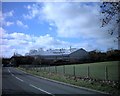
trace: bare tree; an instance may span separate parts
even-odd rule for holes
[[[102,23],[101,27],[104,27],[111,23],[111,21],[114,21],[115,24],[113,28],[109,30],[108,31],[110,35],[113,35],[115,30],[119,31],[118,32],[118,36],[116,37],[118,40],[118,48],[120,51],[120,2],[103,2],[101,6],[100,5],[101,11],[101,13],[105,16],[101,19]]]

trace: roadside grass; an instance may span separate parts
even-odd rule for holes
[[[40,67],[42,68],[39,70],[54,72],[60,74],[64,74],[74,76],[72,75],[79,76],[84,78],[86,77],[90,77],[90,78],[103,80],[118,81],[119,79],[119,71],[120,61],[112,61],[108,62],[104,62],[90,63],[81,64],[67,65],[54,66]],[[37,69],[41,68],[38,66],[35,68]],[[88,66],[89,68],[89,72],[88,71]],[[89,74],[89,76],[88,76],[88,72]]]
[[[119,69],[118,69],[120,65],[120,61],[109,61],[111,62],[106,62],[90,63],[80,64],[68,65],[64,65],[65,69],[65,74],[68,75],[72,75],[70,76],[74,75],[74,65],[75,67],[75,75],[78,76],[83,77],[87,77],[88,73],[87,75],[88,71],[88,65],[89,67],[89,75],[91,78],[105,80],[106,77],[105,76],[106,69],[104,68],[107,67],[107,74],[108,78],[106,79],[111,80],[118,81],[119,79]],[[57,68],[57,73],[62,74],[64,73],[63,66],[63,65],[61,66],[56,66]],[[51,66],[50,69],[51,72],[55,72],[56,70],[55,71],[55,66]],[[49,68],[46,68],[46,71],[49,71]]]
[[[80,87],[84,87],[97,90],[100,91],[112,94],[113,95],[117,95],[118,96],[120,94],[120,90],[116,87],[114,87],[109,84],[102,83],[89,80],[75,79],[75,77],[73,76],[64,75],[50,72],[37,70],[30,70],[32,69],[29,70],[24,68],[18,67],[18,69],[22,70],[28,73],[42,77],[48,78],[51,79],[58,81],[64,82],[70,84],[75,85]]]

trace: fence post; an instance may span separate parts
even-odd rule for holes
[[[57,73],[57,66],[55,66],[55,73]]]
[[[43,70],[44,72],[45,70],[45,65]]]
[[[43,71],[43,66],[41,66],[40,70]]]
[[[105,68],[105,80],[108,80],[108,69],[106,65]]]
[[[34,66],[34,72],[35,70],[35,64]]]
[[[75,76],[76,75],[75,72],[75,66],[73,66],[73,75]]]
[[[41,70],[41,64],[40,66],[40,72]]]
[[[65,76],[65,65],[63,65],[63,73]]]
[[[88,79],[90,75],[90,71],[89,66],[88,64],[87,71],[87,77]]]
[[[47,67],[45,65],[45,71],[47,71]]]
[[[35,64],[34,66],[34,72],[35,70]]]
[[[49,66],[49,74],[50,72],[50,64]]]
[[[34,66],[34,72],[35,70],[35,64]]]
[[[38,65],[36,65],[36,70],[38,73]]]

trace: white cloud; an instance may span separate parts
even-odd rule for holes
[[[73,37],[71,38],[76,37],[82,37],[86,35],[86,37],[95,37],[96,35],[96,30],[97,32],[99,28],[100,29],[99,15],[100,15],[98,11],[98,6],[96,5],[92,6],[84,4],[76,3],[44,3],[44,8],[43,6],[42,11],[44,15],[44,19],[48,21],[49,23],[53,23],[57,28],[57,30],[58,36],[63,37],[70,37],[68,38]]]
[[[8,22],[10,21],[6,22],[6,26],[9,26],[14,24],[14,22]]]
[[[107,30],[112,26],[108,26],[104,28],[100,28],[100,21],[99,21],[101,17],[99,13],[99,6],[98,6],[94,4],[88,4],[88,5],[84,3],[43,3],[43,6],[41,7],[40,8],[39,4],[33,4],[32,6],[28,5],[26,8],[28,9],[28,14],[23,14],[24,18],[31,19],[35,18],[40,20],[40,19],[44,20],[48,22],[50,26],[49,28],[50,32],[52,32],[51,28],[57,28],[57,37],[62,38],[68,39],[68,40],[72,38],[72,39],[81,38],[78,40],[82,40],[75,43],[58,39],[56,39],[48,34],[41,36],[34,36],[18,32],[10,33],[9,34],[5,32],[4,31],[2,28],[4,36],[3,42],[4,42],[2,46],[5,53],[3,54],[7,54],[12,55],[14,51],[18,51],[18,53],[23,54],[27,52],[31,49],[36,49],[40,47],[42,47],[46,49],[49,48],[67,48],[70,46],[79,48],[81,47],[86,49],[87,50],[101,49],[108,48],[117,48],[117,44],[113,42],[116,37],[116,33],[111,36],[107,33]],[[18,20],[16,23],[17,23],[17,25],[25,28],[28,26],[24,24],[22,24],[24,23]],[[10,14],[7,16],[11,16]],[[7,51],[10,50],[12,51]]]
[[[2,12],[0,9],[0,23],[1,23],[3,19]]]
[[[2,25],[5,26],[10,26],[14,24],[14,22],[8,21],[6,21],[5,19],[1,21]]]
[[[2,37],[5,33],[6,32],[1,26],[0,29],[0,38],[2,38]]]
[[[70,48],[68,47],[72,45],[72,47],[77,48],[83,48],[87,50],[88,51],[92,50],[97,49],[101,46],[108,46],[108,48],[113,48],[112,44],[111,46],[112,39],[108,40],[110,39],[105,38],[98,41],[94,41],[94,45],[93,42],[89,43],[88,43],[87,39],[86,41],[83,41],[78,43],[74,43],[61,40],[57,39],[56,39],[48,34],[40,36],[29,35],[24,33],[18,32],[8,33],[3,29],[1,27],[2,34],[1,39],[2,37],[2,42],[0,43],[2,50],[2,55],[8,57],[12,56],[14,52],[18,52],[18,53],[23,55],[28,52],[30,51],[28,50],[42,48],[46,49],[53,48]],[[105,39],[107,39],[106,40],[108,44],[104,45],[104,44]]]
[[[18,52],[18,53],[23,55],[28,52],[30,51],[28,50],[42,48],[46,49],[53,48],[70,48],[68,47],[72,45],[72,47],[77,48],[83,48],[89,51],[92,50],[97,49],[101,46],[103,46],[113,48],[113,46],[111,46],[110,42],[112,39],[110,40],[106,38],[107,40],[107,44],[104,44],[104,39],[100,41],[94,41],[94,44],[89,44],[87,40],[83,42],[76,43],[68,42],[62,40],[56,39],[48,34],[39,36],[28,35],[28,34],[18,32],[8,33],[3,29],[2,30],[3,33],[2,38],[2,42],[0,43],[2,50],[3,57],[4,56],[9,57],[13,55],[14,52]]]
[[[3,16],[4,18],[8,17],[12,17],[14,13],[14,10],[11,10],[11,11],[4,13]]]
[[[108,32],[106,32],[108,28],[100,28],[101,25],[100,20],[101,16],[99,12],[99,5],[97,5],[97,3],[86,5],[88,4],[82,3],[48,3],[44,2],[46,3],[41,4],[44,6],[40,7],[39,4],[39,3],[31,5],[33,6],[28,5],[26,8],[28,9],[28,14],[24,15],[30,19],[37,17],[38,19],[47,20],[45,21],[49,22],[50,26],[55,26],[57,29],[57,34],[59,37],[72,38],[103,38],[107,36],[109,34],[105,34]],[[48,29],[51,30],[51,28]]]
[[[77,39],[75,38],[79,38],[83,39],[81,43],[82,44],[72,44],[72,42],[71,41],[71,45],[77,45],[82,47],[83,45],[86,49],[90,50],[89,49],[97,48],[99,49],[113,47],[117,48],[117,44],[116,44],[113,42],[116,37],[116,32],[114,32],[115,34],[111,36],[109,35],[107,31],[113,26],[111,24],[111,26],[109,25],[103,28],[100,28],[101,24],[100,20],[102,16],[101,15],[99,12],[100,8],[98,4],[99,3],[89,3],[91,4],[85,3],[81,3],[77,2],[71,3],[50,3],[46,2],[39,5],[39,3],[35,4],[34,3],[31,7],[29,4],[26,8],[28,9],[28,14],[24,15],[27,17],[30,19],[31,19],[35,18],[40,20],[41,23],[41,19],[47,21],[51,27],[48,29],[52,32],[51,28],[53,27],[57,28],[57,37],[60,37],[68,39],[72,38]],[[88,40],[92,40],[93,39],[95,40],[91,43]],[[91,44],[93,43],[94,41],[94,44]]]
[[[35,45],[34,48],[35,49],[40,47],[38,46],[41,46],[46,49],[49,48],[60,48],[64,47],[65,49],[65,46],[69,46],[69,43],[64,41],[59,41],[61,40],[56,39],[53,37],[52,37],[48,34],[47,34],[43,36],[39,36],[38,39],[37,37],[35,42],[34,45]]]
[[[1,15],[0,22],[3,26],[10,26],[14,24],[14,22],[8,21],[7,22],[6,18],[12,17],[14,12],[13,10],[10,11],[2,14],[2,12],[0,12],[0,17]]]
[[[66,46],[70,46],[69,43],[70,42],[61,41],[57,39],[56,39],[48,34],[41,36],[35,36],[22,33],[18,32],[8,33],[3,29],[2,28],[3,35],[1,36],[2,38],[2,42],[0,43],[2,50],[3,56],[8,56],[6,57],[12,56],[14,52],[18,52],[18,53],[23,55],[28,52],[29,52],[30,49],[37,49],[41,47],[46,49],[51,48],[65,48]]]
[[[31,6],[29,5],[24,8],[28,9],[28,14],[23,14],[23,17],[26,19],[31,19],[36,17],[40,15],[42,13],[39,11],[39,7],[40,8],[38,4],[34,4]]]
[[[117,48],[117,44],[113,43],[114,39],[116,39],[116,34],[117,36],[115,29],[114,35],[110,36],[107,31],[113,26],[111,25],[109,25],[103,28],[100,28],[101,24],[100,20],[102,16],[99,12],[100,8],[98,4],[96,3],[92,4],[78,3],[44,3],[44,5],[40,11],[42,11],[42,16],[43,14],[44,20],[45,20],[51,24],[49,25],[55,26],[57,29],[57,33],[58,37],[71,38],[81,38],[85,40],[85,42],[88,39],[95,39],[95,44],[97,45],[91,44],[95,48],[101,49],[103,45],[103,48],[107,48],[112,47]],[[89,45],[89,41],[87,41],[86,44],[87,45]],[[83,44],[85,44],[84,40],[83,42],[82,40]],[[90,49],[89,47],[88,49]]]
[[[52,31],[52,27],[49,27],[49,30]]]
[[[17,25],[24,28],[28,28],[28,25],[25,24],[24,25],[22,21],[18,20],[16,22]]]

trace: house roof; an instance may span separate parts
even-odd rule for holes
[[[28,53],[25,54],[28,56],[38,55],[47,56],[60,55],[66,55],[70,54],[78,49],[75,48],[73,49],[69,50],[71,49],[57,49],[51,50],[51,49],[46,51],[42,50],[36,51],[38,50],[32,50]]]

